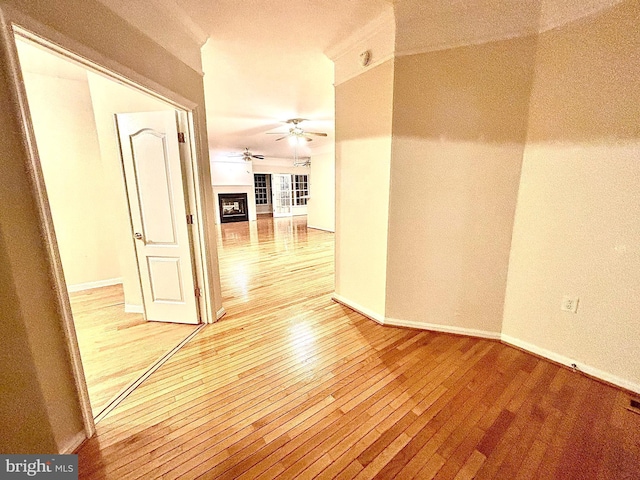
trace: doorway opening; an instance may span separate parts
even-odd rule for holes
[[[178,129],[189,138],[191,125],[188,112],[49,49],[25,34],[15,36],[50,214],[55,231],[57,255],[64,273],[64,285],[56,285],[69,300],[78,349],[70,353],[82,366],[80,383],[85,382],[89,400],[83,406],[95,421],[100,420],[202,327],[199,311],[208,308],[197,287],[202,284],[202,259],[195,252],[202,241],[198,231],[187,226],[190,212],[198,209],[192,166],[194,156],[189,143],[179,144]],[[176,129],[174,138],[147,122],[143,129],[133,122],[134,131],[125,130],[134,112],[155,112]],[[173,166],[163,153],[159,162],[167,168],[161,172],[141,155],[158,148],[163,152],[174,149]],[[182,256],[164,254],[174,246],[182,248]],[[143,232],[142,240],[133,235],[134,230]],[[125,151],[132,152],[128,167]],[[155,189],[164,180],[164,190]]]
[[[254,186],[256,214],[261,215],[277,217],[307,215],[307,204],[309,196],[309,174],[254,173]]]

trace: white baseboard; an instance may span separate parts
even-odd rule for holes
[[[144,309],[143,305],[131,304],[129,304],[125,303],[124,310],[127,313],[137,313],[144,314]]]
[[[332,233],[335,233],[335,230],[325,228],[308,224],[307,227],[308,228],[324,231]]]
[[[119,278],[114,278],[84,283],[66,286],[69,293],[73,293],[96,288],[115,285],[124,283],[122,277],[117,277]]]
[[[60,448],[60,454],[70,454],[74,453],[87,438],[85,431],[82,431],[77,433],[74,437],[70,439],[64,447]]]
[[[499,340],[502,335],[498,332],[493,332],[474,329],[469,329],[455,326],[451,326],[397,319],[383,316],[334,293],[332,296],[333,300],[373,320],[382,325],[413,328],[423,330],[433,331],[490,339]]]
[[[633,382],[597,368],[580,362],[560,354],[499,332],[495,332],[452,326],[396,319],[382,316],[343,297],[334,293],[331,299],[349,308],[382,325],[413,328],[489,339],[498,340],[563,365],[573,368],[574,364],[576,369],[590,376],[635,393],[640,394],[640,384]]]
[[[226,313],[226,311],[223,306],[216,312],[216,320],[218,320],[223,317]]]
[[[371,310],[361,306],[333,292],[332,299],[335,301],[375,321],[380,324],[384,325],[384,317],[381,315]]]
[[[505,343],[517,347],[555,362],[569,367],[576,366],[576,369],[588,375],[633,392],[640,394],[640,385],[597,368],[580,362],[560,354],[505,334],[501,334],[501,340]]]
[[[474,337],[498,340],[502,337],[499,332],[494,332],[475,329],[471,329],[462,327],[437,324],[420,322],[408,320],[403,320],[387,317],[383,320],[385,325],[414,328],[424,330]]]

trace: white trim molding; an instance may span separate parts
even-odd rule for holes
[[[308,224],[307,227],[308,228],[319,230],[332,233],[335,233],[335,229],[330,229],[322,227],[311,225]]]
[[[332,295],[332,300],[345,306],[349,308],[382,325],[384,325],[384,316],[377,313],[369,309],[347,299],[339,295],[334,292]]]
[[[589,376],[599,379],[611,384],[639,394],[640,394],[640,385],[587,364],[583,364],[578,361],[557,353],[527,342],[505,334],[501,334],[501,339],[503,343],[519,348],[562,365],[575,369],[584,373]]]
[[[496,340],[500,340],[501,336],[500,332],[495,332],[448,325],[429,323],[420,322],[408,320],[404,320],[386,317],[384,323],[385,325],[418,329],[473,337]]]
[[[384,326],[401,327],[467,336],[501,341],[504,344],[516,347],[554,362],[576,370],[594,378],[635,393],[640,394],[640,384],[628,380],[609,373],[591,365],[585,364],[555,352],[502,333],[439,324],[427,323],[385,317],[367,308],[357,304],[335,293],[332,296],[332,300],[345,306]]]
[[[223,306],[216,312],[216,321],[223,317],[225,314],[226,316],[226,311]]]
[[[114,278],[83,283],[79,284],[72,285],[68,285],[67,289],[69,293],[73,293],[92,289],[121,284],[123,283],[122,277],[117,277],[119,278]]]
[[[327,49],[324,53],[327,57],[334,61],[348,53],[356,45],[368,41],[377,35],[382,31],[390,24],[395,25],[395,17],[393,7],[390,7],[377,17],[338,43],[333,45]]]
[[[503,41],[530,36],[535,36],[554,29],[560,28],[588,17],[592,17],[619,4],[625,0],[584,0],[576,2],[543,2],[520,5],[524,2],[504,2],[497,6],[487,0],[472,2],[443,2],[435,8],[423,9],[415,8],[416,2],[397,2],[395,11],[398,35],[396,37],[396,57],[414,55]],[[460,22],[460,17],[468,21]]]
[[[142,305],[125,303],[124,309],[125,313],[133,313],[144,314],[144,306]]]
[[[339,81],[337,75],[334,85],[336,86],[346,82],[352,79],[357,77],[363,73],[368,70],[376,67],[388,61],[393,60],[396,56],[393,52],[383,56],[374,56],[375,60],[372,62],[365,68],[360,71],[353,71],[349,73],[342,74],[339,78]]]
[[[393,8],[389,8],[379,16],[338,44],[326,50],[324,54],[334,62],[335,72],[334,85],[338,85],[356,77],[375,67],[393,59],[395,48],[395,32],[396,26]],[[364,66],[361,62],[361,55],[365,52],[369,53],[371,61]]]
[[[331,296],[333,300],[349,308],[382,325],[388,326],[414,328],[415,329],[439,332],[481,338],[496,340],[500,340],[501,336],[500,332],[495,332],[445,325],[397,319],[389,317],[385,317],[367,308],[357,304],[335,293]]]

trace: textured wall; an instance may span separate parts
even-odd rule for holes
[[[432,324],[495,335],[500,332],[512,229],[526,129],[529,96],[535,56],[535,36],[396,58],[394,90],[393,138],[389,219],[389,241],[386,316],[397,322],[426,326]]]
[[[541,35],[539,41],[526,147],[513,238],[503,328],[510,341],[556,357],[559,361],[575,363],[583,370],[640,392],[640,363],[636,360],[640,334],[640,305],[637,300],[637,289],[640,284],[640,108],[640,3],[628,0],[610,10]],[[562,295],[580,297],[577,314],[559,311]]]
[[[393,62],[388,61],[336,87],[336,285],[335,290],[337,295],[348,300],[351,304],[380,318],[384,317],[386,270],[388,206],[391,147],[391,118],[392,108]]]

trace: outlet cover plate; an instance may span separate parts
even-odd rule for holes
[[[579,300],[578,297],[572,297],[566,295],[562,297],[561,308],[562,311],[572,312],[573,313],[577,313],[578,304]]]

